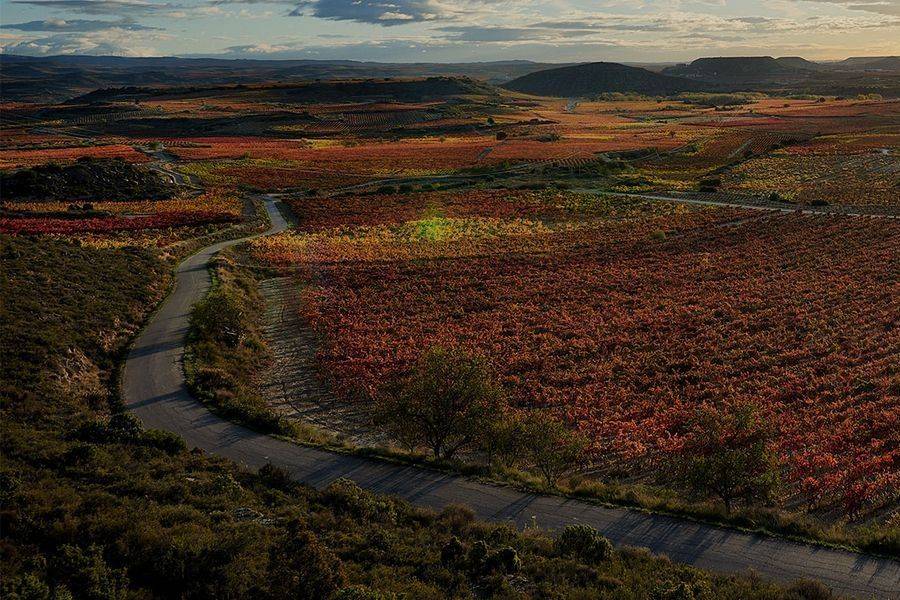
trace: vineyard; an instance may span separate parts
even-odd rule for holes
[[[197,196],[186,195],[168,200],[127,201],[107,201],[73,204],[62,202],[7,202],[0,205],[3,211],[0,221],[0,234],[21,235],[49,235],[76,240],[79,244],[102,248],[131,246],[164,248],[191,238],[207,234],[222,226],[244,221],[245,203],[233,193],[223,189],[211,189]]]
[[[574,221],[565,226],[542,221],[533,207],[528,220],[502,205],[485,210],[505,217],[429,218],[397,223],[388,209],[367,219],[349,218],[356,225],[328,228],[324,213],[300,225],[313,233],[286,235],[253,243],[254,256],[273,265],[299,267],[313,286],[305,290],[305,315],[326,340],[319,357],[339,392],[350,398],[375,389],[409,366],[424,346],[460,346],[489,358],[518,405],[551,407],[558,417],[592,436],[595,467],[606,471],[653,478],[665,475],[667,453],[678,447],[685,419],[700,405],[756,404],[778,428],[777,445],[791,501],[826,510],[838,506],[855,516],[897,502],[897,437],[892,425],[900,414],[897,380],[900,343],[896,333],[899,226],[893,222],[796,216],[761,217],[737,211],[705,210],[646,216],[636,221]]]
[[[784,153],[750,160],[731,171],[726,178],[726,185],[732,189],[759,192],[777,191],[786,199],[802,203],[822,202],[841,205],[897,205],[900,201],[900,161],[895,155],[869,152],[851,155],[806,153],[800,154]]]

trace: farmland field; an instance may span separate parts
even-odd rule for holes
[[[84,530],[106,549],[105,578],[131,566],[138,597],[171,597],[191,585],[192,561],[219,553],[208,571],[240,573],[186,597],[278,597],[277,592],[245,593],[257,579],[277,580],[274,555],[298,544],[337,581],[329,593],[352,584],[412,598],[489,596],[488,574],[462,575],[449,554],[490,536],[495,562],[507,545],[523,555],[522,584],[509,571],[493,589],[541,589],[533,597],[575,597],[587,586],[628,587],[639,598],[780,597],[755,579],[702,579],[687,596],[658,591],[696,576],[651,557],[623,554],[603,567],[544,561],[554,543],[507,532],[489,534],[454,507],[438,516],[363,491],[342,479],[322,493],[300,487],[271,463],[251,476],[159,430],[140,431],[122,410],[128,348],[176,279],[200,290],[199,263],[172,276],[180,261],[217,242],[249,238],[214,258],[211,293],[179,317],[179,341],[146,352],[187,350],[176,359],[190,392],[218,416],[255,430],[366,461],[389,454],[391,464],[476,474],[536,494],[566,494],[734,527],[897,557],[900,536],[900,101],[871,95],[744,94],[738,103],[714,102],[719,94],[604,94],[580,100],[529,96],[470,78],[434,77],[98,89],[60,103],[7,102],[0,137],[0,249],[11,284],[30,291],[4,300],[3,379],[7,464],[0,473],[14,500],[10,565],[17,585],[62,570],[59,546],[83,563],[92,549],[77,539]],[[455,386],[448,371],[490,399],[454,444],[411,434],[417,409]],[[309,392],[321,431],[267,396],[266,387]],[[376,435],[376,449],[346,442],[341,415],[351,413]],[[740,468],[755,473],[724,491],[692,473],[712,462],[720,477]],[[147,511],[154,524],[137,527],[125,514]],[[33,566],[26,555],[39,551],[55,558]],[[543,567],[562,583],[537,584]],[[97,515],[115,504],[115,524]],[[668,579],[648,583],[658,567]]]
[[[383,213],[378,196],[362,225],[359,212],[299,200],[294,210],[312,217],[299,225],[303,233],[284,234],[252,243],[252,253],[265,264],[299,266],[312,285],[305,291],[305,315],[326,340],[320,353],[325,369],[349,398],[391,379],[414,363],[422,345],[460,346],[491,359],[518,406],[547,408],[591,437],[597,467],[631,475],[666,468],[665,452],[678,444],[685,418],[700,404],[756,402],[778,426],[778,443],[792,491],[814,506],[844,505],[853,512],[896,502],[897,481],[895,431],[900,343],[896,333],[899,225],[891,221],[798,216],[762,216],[732,209],[687,210],[677,205],[652,205],[621,201],[585,220],[580,210],[561,221],[566,195],[506,195],[499,205],[476,193],[392,200],[388,206],[419,204],[422,218],[396,221],[397,211]],[[334,215],[331,224],[317,215]]]

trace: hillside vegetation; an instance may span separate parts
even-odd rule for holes
[[[5,200],[67,201],[72,200],[108,200],[112,194],[116,200],[148,200],[170,197],[174,190],[170,185],[153,172],[118,159],[94,159],[83,157],[73,164],[63,165],[49,163],[1,175],[0,182]]]
[[[60,240],[4,237],[0,239],[6,282],[18,293],[5,297],[0,378],[3,418],[0,494],[2,501],[2,597],[11,600],[46,598],[295,598],[310,599],[475,598],[702,598],[801,599],[811,591],[830,597],[817,586],[803,583],[787,590],[749,577],[714,576],[635,550],[615,550],[591,528],[571,527],[556,542],[536,528],[521,534],[509,526],[477,523],[468,510],[450,507],[439,515],[366,492],[342,479],[320,492],[295,484],[281,470],[267,465],[257,475],[241,471],[229,462],[187,451],[181,439],[161,431],[143,430],[135,418],[119,411],[114,376],[128,338],[166,287],[166,265],[145,249],[91,249]]]

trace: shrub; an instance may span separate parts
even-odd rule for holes
[[[375,495],[361,488],[352,480],[345,478],[340,478],[329,484],[324,493],[326,499],[333,504],[335,512],[339,514],[348,514],[354,517],[368,521],[392,522],[396,521],[396,510],[392,501],[385,497]]]
[[[55,580],[64,582],[76,597],[81,597],[99,600],[113,600],[126,597],[128,586],[128,579],[124,570],[110,568],[104,559],[99,546],[90,546],[86,551],[76,546],[70,545],[65,545],[60,548],[60,552],[50,567]]]
[[[472,569],[477,571],[482,569],[489,553],[489,550],[487,544],[484,540],[478,540],[472,545],[467,554],[466,560]]]
[[[103,437],[105,441],[116,442],[131,442],[138,441],[142,433],[142,425],[139,419],[131,413],[118,413],[110,417],[103,430]]]
[[[352,586],[339,591],[331,598],[334,600],[396,600],[398,597],[395,593],[378,591],[364,586]]]
[[[190,320],[190,326],[200,336],[235,348],[242,340],[246,308],[240,298],[234,293],[221,287],[212,291],[194,307]]]
[[[460,532],[467,526],[474,522],[475,518],[474,512],[467,506],[452,504],[443,509],[439,515],[438,519],[441,524],[451,531]]]
[[[797,600],[831,600],[835,595],[819,581],[801,580],[790,585],[787,590],[787,594],[788,598],[793,598]]]
[[[295,524],[293,528],[280,543],[274,546],[271,552],[269,590],[271,597],[284,598],[318,600],[329,597],[345,585],[346,581],[341,561],[327,548],[318,539],[313,533]]]
[[[186,445],[183,439],[178,435],[167,431],[155,429],[151,429],[144,432],[142,439],[146,445],[157,448],[171,455],[176,455],[186,450]]]
[[[516,573],[521,569],[522,563],[516,550],[511,547],[506,547],[489,554],[485,561],[485,569],[492,572],[500,572],[508,574],[512,574]]]
[[[553,486],[560,476],[574,467],[582,460],[588,445],[587,439],[544,411],[537,410],[521,414],[509,414],[496,419],[492,422],[490,431],[485,437],[480,449],[491,460],[510,466],[516,466],[537,471],[544,479],[548,486]]]
[[[454,566],[461,561],[465,554],[465,547],[457,536],[452,536],[448,542],[441,548],[441,563],[446,566]]]
[[[595,529],[586,525],[570,525],[563,530],[557,539],[555,544],[558,554],[579,559],[594,564],[607,560],[613,555],[613,545]]]
[[[282,490],[291,490],[295,485],[294,480],[290,473],[283,469],[270,463],[268,463],[258,470],[258,475],[264,483],[272,487]]]

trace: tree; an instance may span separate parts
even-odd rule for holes
[[[588,441],[584,436],[574,431],[570,427],[543,411],[533,411],[521,418],[520,433],[520,443],[524,457],[544,478],[548,486],[554,485],[560,476],[581,461],[588,446]]]
[[[749,504],[770,500],[779,484],[779,473],[777,457],[772,450],[773,432],[753,405],[741,405],[727,410],[702,407],[689,419],[686,439],[676,457],[675,472],[679,480],[700,496],[716,496],[724,503],[726,511],[730,513],[736,500],[743,499]]]
[[[481,448],[488,458],[509,465],[515,465],[535,470],[543,476],[548,486],[554,485],[560,476],[575,466],[582,460],[588,445],[588,439],[544,411],[536,410],[522,414],[509,414],[494,420],[490,433],[485,438]]]
[[[504,405],[502,389],[493,381],[485,361],[456,349],[432,348],[417,363],[410,374],[391,389],[380,395],[376,402],[376,421],[383,426],[393,438],[410,448],[423,446],[429,448],[436,458],[450,459],[459,451],[480,443],[502,411]]]

